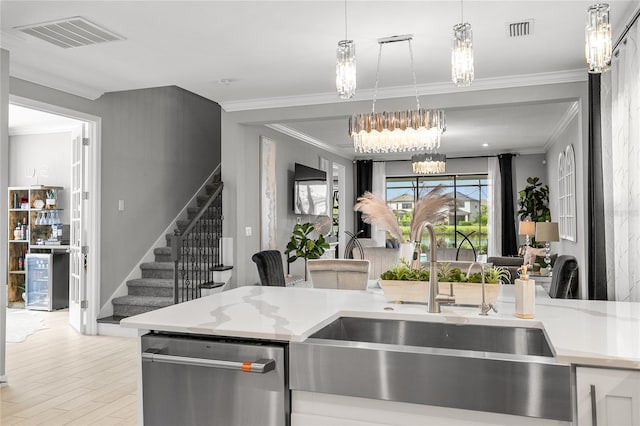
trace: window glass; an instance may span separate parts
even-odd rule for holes
[[[438,186],[442,186],[442,193],[451,195],[451,201],[447,207],[443,220],[436,224],[436,236],[439,249],[454,251],[448,258],[455,258],[455,252],[459,247],[462,254],[459,259],[467,259],[475,249],[475,255],[487,253],[487,175],[481,175],[445,176],[439,175],[431,177],[427,176],[394,178],[387,178],[386,193],[387,204],[395,211],[406,239],[409,240],[409,227],[413,214],[414,202]],[[423,232],[422,253],[426,253],[428,249],[428,234]]]

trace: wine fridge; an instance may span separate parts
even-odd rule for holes
[[[69,258],[69,253],[39,254],[34,254],[28,253],[25,260],[26,281],[25,296],[26,296],[25,307],[32,310],[44,310],[49,311],[68,307]]]

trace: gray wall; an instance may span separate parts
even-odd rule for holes
[[[220,162],[220,109],[217,104],[179,88],[173,86],[104,94],[98,101],[104,106],[103,123],[102,169],[102,268],[101,303],[107,300],[134,266],[183,207],[206,178]],[[125,200],[125,211],[118,212],[119,199]]]
[[[26,186],[38,184],[53,186],[62,186],[65,190],[58,193],[58,207],[63,209],[61,217],[62,223],[70,224],[70,199],[72,142],[70,131],[53,133],[9,136],[9,186]],[[47,176],[40,176],[36,182],[36,178],[27,176],[27,171],[35,170],[40,173],[44,167]]]
[[[174,86],[109,93],[94,101],[89,100],[21,80],[11,78],[10,94],[102,117],[101,236],[101,271],[100,295],[102,306],[217,165],[221,160],[220,121],[220,107],[213,102]],[[119,199],[125,200],[125,211],[118,212]]]
[[[457,159],[455,158],[447,159],[446,168],[446,174],[458,174],[481,173],[487,173],[488,165],[487,158],[475,157],[477,158],[471,158]],[[388,177],[394,177],[412,176],[411,163],[408,161],[390,161],[386,163],[386,173]]]
[[[276,143],[277,220],[277,249],[284,252],[297,218],[292,212],[292,177],[295,162],[319,169],[320,156],[346,167],[346,223],[347,231],[353,229],[353,216],[350,210],[354,204],[353,183],[353,168],[350,160],[337,156],[261,125],[242,125],[234,121],[231,114],[223,113],[223,180],[225,184],[224,200],[225,222],[225,235],[234,238],[234,271],[233,284],[238,286],[259,283],[256,266],[251,260],[251,256],[260,249],[260,161],[260,136],[267,137]],[[303,275],[303,263],[299,261],[291,265],[291,274]],[[315,216],[299,215],[302,222],[314,222]],[[245,227],[252,227],[252,236],[245,236]]]
[[[550,191],[550,208],[553,221],[557,221],[559,209],[558,166],[558,160],[560,153],[564,151],[569,144],[573,145],[576,164],[576,201],[577,237],[575,242],[564,240],[550,245],[553,253],[576,256],[579,267],[579,278],[581,295],[587,298],[587,283],[585,279],[586,269],[587,249],[586,206],[585,201],[587,196],[586,191],[586,186],[580,184],[582,177],[580,173],[585,168],[584,161],[584,152],[588,149],[581,142],[579,120],[579,116],[575,116],[569,123],[566,129],[560,134],[555,142],[546,153],[547,165],[547,175]]]

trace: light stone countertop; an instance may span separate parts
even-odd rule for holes
[[[478,308],[442,306],[442,314],[429,314],[425,305],[388,303],[380,291],[353,291],[304,288],[245,286],[121,320],[121,326],[147,330],[299,342],[340,316],[347,316],[512,326],[531,326],[545,329],[554,348],[559,362],[592,366],[640,369],[640,303],[551,299],[538,285],[536,297],[535,320],[516,319],[513,286],[503,285],[496,305],[498,314],[492,312],[486,317],[478,316]]]

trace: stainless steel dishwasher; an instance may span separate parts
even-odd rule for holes
[[[230,426],[275,425],[290,425],[290,401],[286,370],[286,344],[245,340],[218,339],[209,337],[157,334],[150,333],[142,337],[143,412],[145,425],[218,425]]]

